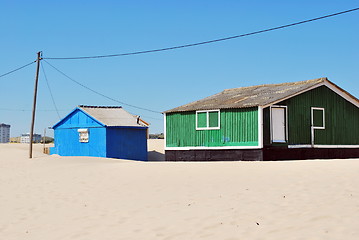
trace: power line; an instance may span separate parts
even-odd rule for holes
[[[33,110],[29,109],[16,109],[4,108],[0,108],[0,111],[12,111],[17,112],[15,111],[20,112],[29,112]],[[56,110],[48,109],[40,109],[35,111],[47,112],[51,112],[56,111]],[[58,110],[59,111],[70,111],[68,110]]]
[[[56,111],[59,118],[60,120],[61,118],[61,117],[59,113],[59,111],[56,104],[53,96],[52,91],[49,84],[47,76],[45,72],[45,70],[43,66],[43,64],[41,64],[41,67],[45,77],[48,88],[52,99],[52,101],[54,105]],[[144,116],[147,118],[148,118],[156,120],[162,121],[162,119],[156,118],[151,117],[143,115]]]
[[[276,30],[290,27],[302,24],[319,20],[340,15],[359,10],[359,8],[352,9],[323,16],[306,20],[293,23],[280,26],[248,33],[233,36],[212,40],[195,43],[177,46],[157,49],[141,51],[125,53],[114,54],[104,55],[91,56],[71,57],[47,57],[42,59],[65,60],[72,60],[85,59],[102,58],[115,57],[133,55],[144,54],[158,52],[178,49],[183,48],[191,47],[208,44],[218,42],[249,36]]]
[[[145,117],[147,120],[147,118],[159,121],[163,121],[163,119],[156,118],[145,115],[141,115],[141,117]]]
[[[23,68],[24,68],[36,62],[37,61],[32,61],[34,62],[31,62],[23,66],[13,70],[4,74],[0,75],[0,77],[3,77],[7,75],[22,69]]]
[[[135,108],[151,112],[156,113],[160,113],[161,115],[161,112],[145,108],[141,107],[140,107],[123,102],[120,101],[105,95],[97,91],[92,89],[77,81],[67,75],[63,72],[58,69],[48,62],[49,61],[44,60],[44,61],[61,74],[70,80],[82,87],[96,94],[113,101],[121,104],[124,105]]]
[[[59,118],[60,120],[61,118],[61,116],[60,115],[56,104],[51,90],[47,77],[47,76],[44,69],[43,64],[41,64],[41,67],[46,81],[49,92],[51,96],[52,101],[56,111]]]

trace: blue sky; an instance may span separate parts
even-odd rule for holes
[[[208,96],[228,88],[306,80],[325,77],[359,98],[359,11],[346,14],[294,27],[207,45],[157,53],[110,58],[81,60],[46,60],[51,64],[82,84],[121,102],[161,112]],[[114,54],[168,47],[204,41],[246,33],[304,20],[359,7],[358,1],[350,0],[334,1],[240,1],[109,1],[31,1],[1,0],[0,5],[0,26],[1,34],[0,75],[35,60],[37,51],[43,51],[43,57],[67,57]],[[0,111],[0,121],[11,125],[11,136],[17,136],[30,130],[32,99],[36,64],[26,68],[1,78]],[[43,66],[59,112],[62,118],[78,105],[121,105],[78,86],[43,62]],[[46,127],[52,126],[59,120],[42,71],[40,75],[35,131],[41,134]],[[163,131],[163,115],[122,105],[128,111],[151,123],[150,132],[159,133]]]

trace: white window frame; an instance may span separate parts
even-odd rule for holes
[[[324,130],[325,128],[325,109],[323,108],[315,107],[311,107],[311,146],[314,147],[315,143],[315,131],[316,129],[320,129]],[[321,127],[314,126],[314,110],[321,110],[323,114],[323,126]]]
[[[89,130],[87,129],[78,129],[79,137],[79,142],[82,143],[88,143],[89,141]]]
[[[325,108],[313,107],[311,107],[311,125],[313,128],[314,129],[325,129]],[[314,126],[314,110],[320,110],[322,111],[323,119],[323,126],[319,127],[318,126]]]
[[[196,111],[196,123],[195,121],[196,126],[196,130],[213,130],[220,129],[221,122],[220,121],[220,110],[218,109],[216,110],[204,110]],[[218,112],[218,127],[209,127],[209,113],[212,112]],[[205,112],[206,114],[206,127],[198,127],[198,113],[202,113]]]

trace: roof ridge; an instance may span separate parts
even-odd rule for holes
[[[79,108],[111,108],[109,109],[114,108],[122,108],[122,106],[98,106],[84,105],[78,105]]]
[[[318,83],[326,81],[324,80],[329,80],[325,77],[321,77],[321,78],[312,79],[308,80],[293,82],[280,83],[268,84],[264,84],[252,86],[242,87],[226,89],[225,88],[222,92],[232,91],[233,90],[246,89],[262,87],[271,86],[269,87],[280,86],[293,85],[304,84],[312,82],[318,82]]]

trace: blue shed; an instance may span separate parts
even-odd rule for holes
[[[89,106],[80,105],[60,121],[53,126],[55,142],[55,146],[50,149],[50,154],[57,154],[61,156],[88,156],[125,159],[142,160],[147,161],[147,134],[148,124],[137,116],[130,114],[121,107]]]

